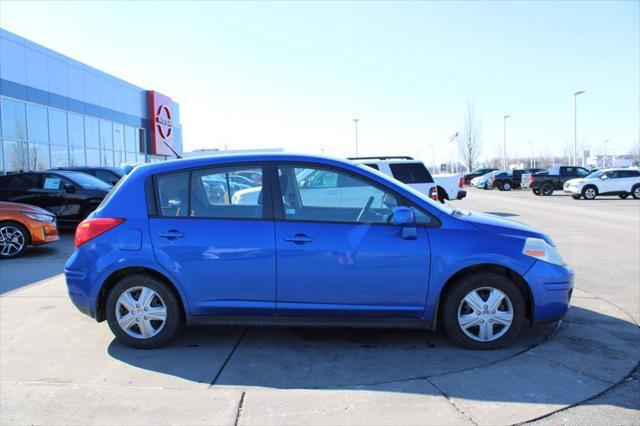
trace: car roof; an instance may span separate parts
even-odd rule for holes
[[[275,161],[292,162],[307,162],[338,166],[343,165],[347,165],[356,166],[357,163],[347,160],[335,157],[294,153],[266,153],[256,152],[254,153],[231,154],[204,156],[176,159],[155,163],[149,163],[138,166],[131,172],[137,175],[142,173],[147,174],[161,173],[176,170],[211,166],[219,164],[222,165],[231,163],[256,162],[271,162]]]

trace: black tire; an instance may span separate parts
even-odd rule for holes
[[[538,189],[532,189],[533,194],[537,196],[540,196],[540,190]]]
[[[581,197],[581,195],[571,195],[571,197],[575,200],[579,200]]]
[[[526,321],[525,316],[526,308],[523,296],[515,283],[502,275],[489,272],[483,272],[469,276],[454,284],[453,288],[447,295],[442,307],[442,323],[450,338],[460,345],[470,349],[495,349],[505,345],[519,334]],[[458,322],[458,311],[462,306],[462,302],[466,295],[479,288],[491,287],[499,290],[505,294],[511,302],[513,317],[511,324],[504,334],[494,340],[488,341],[477,341],[465,334]],[[486,313],[481,313],[479,317],[484,318]],[[500,326],[494,324],[491,329]]]
[[[141,349],[149,349],[158,348],[169,342],[177,333],[181,327],[183,322],[182,313],[179,300],[171,289],[162,281],[154,277],[144,274],[134,274],[121,279],[110,291],[107,297],[105,306],[106,312],[106,318],[111,330],[118,340],[128,346]],[[146,287],[154,291],[160,297],[166,308],[166,319],[164,324],[158,333],[149,338],[135,337],[130,335],[120,326],[116,317],[116,309],[118,298],[126,291],[135,287]]]
[[[634,199],[640,199],[640,185],[634,185],[632,188],[631,194]]]
[[[512,187],[510,182],[504,182],[503,184],[502,182],[501,189],[504,191],[509,191],[513,188]]]
[[[9,258],[14,258],[23,255],[26,251],[31,242],[30,239],[30,234],[26,228],[17,222],[5,221],[0,223],[0,258],[8,259]],[[11,241],[5,244],[4,237],[5,232],[11,232]]]
[[[544,183],[540,188],[540,194],[544,196],[549,196],[553,194],[553,185],[549,183]]]
[[[626,193],[622,194],[620,194],[618,195],[620,199],[626,199],[632,194]]]
[[[437,189],[438,199],[441,203],[445,203],[445,201],[449,199],[445,190],[442,188],[438,186]]]
[[[588,185],[584,187],[582,191],[582,195],[585,199],[586,200],[593,200],[597,197],[598,193],[597,188],[592,185]]]

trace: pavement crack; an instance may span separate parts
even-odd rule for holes
[[[245,395],[246,395],[246,391],[243,391],[241,395],[237,409],[236,417],[235,419],[234,426],[238,426],[240,418],[242,414],[243,407]]]
[[[442,394],[455,410],[462,416],[475,426],[478,426],[478,423],[468,414],[451,399],[450,396],[439,387],[431,380],[428,378],[424,379],[431,384],[436,390]]]
[[[221,374],[234,354],[247,332],[248,328],[245,328],[237,341],[227,357],[216,375],[212,381],[209,387],[211,387],[215,385]]]

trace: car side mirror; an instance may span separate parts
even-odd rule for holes
[[[394,208],[392,217],[391,222],[393,225],[402,226],[402,238],[405,239],[413,240],[417,238],[416,222],[415,218],[415,214],[412,208],[405,207],[402,206]]]
[[[69,183],[65,183],[64,186],[65,191],[72,194],[76,192],[75,186]]]

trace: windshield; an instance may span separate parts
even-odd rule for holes
[[[63,174],[70,179],[75,183],[86,189],[99,189],[110,190],[112,186],[90,175],[84,173],[78,172],[68,172]]]
[[[416,190],[410,186],[399,181],[379,171],[369,167],[363,164],[357,164],[357,166],[370,173],[374,174],[388,182],[401,187],[412,194],[428,203],[431,206],[439,210],[448,214],[454,214],[454,209],[447,205],[433,200],[426,195]]]
[[[602,176],[605,172],[604,170],[599,170],[601,171],[596,171],[586,176],[586,178],[590,179],[593,178],[598,178]]]

